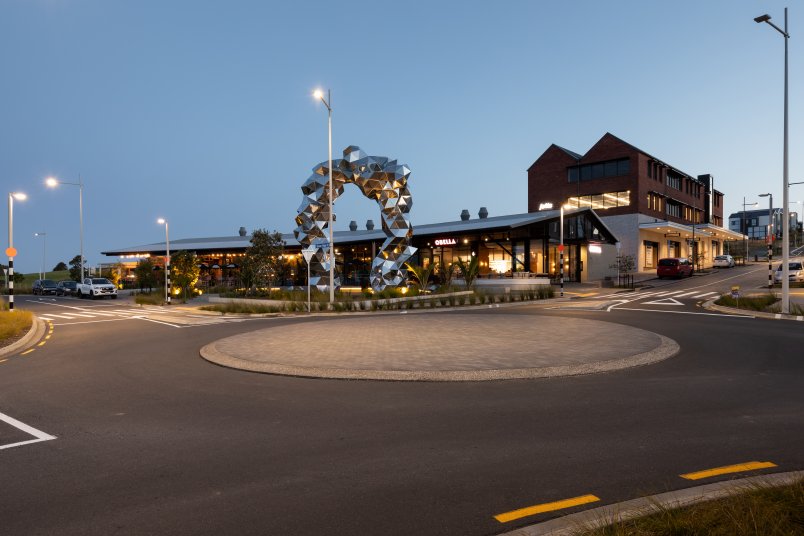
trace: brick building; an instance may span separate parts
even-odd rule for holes
[[[700,266],[711,266],[713,257],[724,252],[724,241],[742,240],[742,234],[723,228],[723,194],[714,188],[714,178],[710,175],[693,176],[683,172],[660,159],[606,132],[584,155],[552,144],[528,169],[528,211],[535,212],[560,206],[592,208],[611,231],[620,239],[620,254],[634,256],[637,271],[654,272],[658,258],[666,257],[687,257],[695,259]]]

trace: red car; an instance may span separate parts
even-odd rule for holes
[[[693,267],[691,261],[685,258],[665,258],[658,261],[657,275],[659,279],[666,277],[679,277],[692,276],[693,272]]]

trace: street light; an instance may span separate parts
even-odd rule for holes
[[[6,251],[9,260],[8,269],[8,289],[9,311],[13,311],[14,307],[14,283],[13,278],[14,274],[13,267],[13,260],[17,253],[13,246],[13,203],[14,199],[22,201],[27,199],[27,195],[21,192],[9,192],[8,197],[8,247]]]
[[[786,223],[789,218],[788,211],[789,180],[788,171],[788,43],[790,36],[787,30],[787,7],[784,11],[784,30],[772,23],[770,15],[765,14],[753,19],[758,23],[766,23],[779,32],[784,37],[784,100],[783,179],[783,197],[782,218]],[[782,301],[781,308],[783,314],[789,314],[790,310],[789,303],[790,294],[789,287],[789,225],[785,224],[783,228],[782,255]]]
[[[744,260],[744,265],[748,260],[748,229],[746,223],[746,206],[750,205],[756,208],[758,204],[757,202],[750,203],[746,203],[744,196],[743,202],[742,223],[742,229],[744,236],[745,255]]]
[[[794,223],[795,228],[793,236],[793,242],[792,247],[795,248],[797,247],[797,243],[796,239],[798,224],[798,218],[797,216]],[[804,202],[796,201],[790,201],[787,203],[792,204],[800,204],[802,205],[802,209],[804,209]],[[789,225],[789,222],[785,223]],[[799,214],[800,216],[800,211]]]
[[[83,183],[79,174],[79,183],[74,183],[61,181],[53,177],[47,178],[45,182],[48,187],[54,188],[60,185],[70,185],[79,187],[79,215],[80,237],[80,279],[83,283],[84,275],[84,266],[85,264],[83,248]]]
[[[39,232],[34,234],[35,237],[43,237],[43,245],[42,268],[42,274],[40,279],[45,279],[46,269],[46,241],[47,233],[43,232]]]
[[[165,226],[166,246],[165,269],[165,288],[166,302],[169,306],[171,302],[170,289],[171,291],[170,268],[170,258],[169,239],[168,222],[163,218],[158,218],[157,223]]]
[[[329,231],[329,249],[330,271],[329,277],[330,285],[330,304],[334,304],[334,267],[335,263],[334,248],[333,219],[333,209],[332,160],[332,120],[331,91],[327,89],[327,97],[325,100],[323,91],[320,89],[316,89],[313,94],[315,98],[320,100],[326,107],[328,111],[328,162],[329,178],[328,182],[329,202],[329,221],[328,225]]]

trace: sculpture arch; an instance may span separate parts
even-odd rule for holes
[[[357,185],[365,197],[377,201],[381,210],[382,228],[386,235],[386,239],[372,263],[370,275],[371,287],[378,292],[389,286],[398,286],[407,280],[404,264],[417,250],[410,245],[412,227],[406,217],[412,206],[412,197],[406,184],[411,170],[405,165],[398,165],[396,160],[390,160],[386,157],[368,156],[357,146],[349,146],[343,152],[344,158],[332,161],[333,203],[343,193],[344,185],[351,183]],[[327,240],[329,217],[328,161],[313,167],[313,173],[301,187],[304,197],[295,220],[297,224],[294,234],[304,250],[312,250],[310,261],[310,283],[322,291],[329,288],[329,265]],[[340,281],[336,274],[334,285],[340,287]]]

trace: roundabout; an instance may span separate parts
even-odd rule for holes
[[[359,315],[337,319],[317,319],[295,324],[268,328],[229,337],[208,344],[199,351],[204,359],[222,366],[249,371],[291,376],[322,378],[411,381],[479,381],[570,376],[611,371],[658,362],[677,354],[681,348],[674,340],[650,331],[603,321],[514,314],[463,314],[432,313],[369,316]]]

